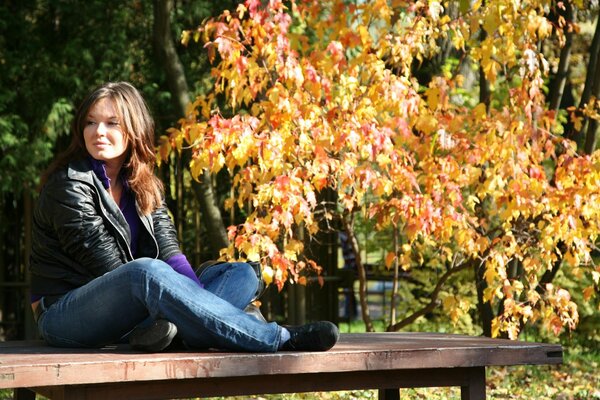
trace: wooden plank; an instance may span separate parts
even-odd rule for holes
[[[343,334],[335,347],[327,352],[234,353],[230,352],[174,352],[150,354],[131,351],[127,345],[100,349],[57,349],[38,343],[0,343],[0,388],[75,385],[115,382],[178,380],[201,378],[218,378],[236,376],[273,376],[276,381],[283,375],[342,372],[484,367],[495,365],[538,364],[556,364],[562,362],[562,349],[560,345],[554,345],[453,335],[414,333],[373,333],[369,334]]]
[[[432,370],[361,371],[338,373],[305,374],[300,377],[294,374],[283,374],[274,379],[270,376],[249,376],[225,378],[210,378],[141,382],[125,382],[88,385],[65,386],[51,392],[53,399],[72,399],[103,400],[107,398],[125,398],[130,400],[227,396],[249,395],[279,393],[368,389],[387,388],[386,393],[392,393],[391,388],[396,388],[394,392],[399,393],[398,388],[418,387],[465,386],[471,382],[472,368],[456,368],[446,370]],[[481,400],[478,396],[469,400]]]

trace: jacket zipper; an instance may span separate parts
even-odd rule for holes
[[[122,232],[120,227],[115,223],[114,223],[106,210],[102,200],[102,196],[99,191],[96,185],[92,181],[91,185],[96,193],[98,197],[101,212],[107,221],[108,220],[115,230],[119,235],[125,244],[128,261],[133,261],[134,259],[131,249],[125,234]],[[148,227],[147,223],[147,219],[141,216],[138,207],[136,200],[136,211],[144,227],[150,235],[155,245],[156,253],[153,259],[157,259],[159,254],[159,248],[158,243],[154,235],[153,230]],[[91,183],[82,180],[89,184]]]

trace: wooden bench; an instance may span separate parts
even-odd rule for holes
[[[359,333],[355,334],[342,334],[338,344],[328,352],[278,352],[273,354],[228,352],[171,352],[151,354],[132,351],[127,344],[99,349],[61,349],[49,347],[40,342],[0,342],[0,388],[14,388],[16,398],[34,398],[36,392],[53,399],[151,399],[184,398],[296,392],[379,389],[380,398],[399,398],[399,388],[456,386],[461,388],[461,399],[486,399],[485,369],[489,366],[536,364],[558,364],[562,362],[562,347],[558,345],[455,335],[428,333]]]

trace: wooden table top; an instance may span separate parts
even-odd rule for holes
[[[65,385],[113,382],[265,375],[276,377],[281,374],[289,374],[416,369],[469,367],[533,364],[558,364],[562,362],[562,349],[561,345],[432,333],[353,333],[342,334],[337,345],[327,352],[292,352],[258,353],[221,352],[213,351],[201,352],[193,351],[154,353],[144,353],[131,350],[127,344],[99,349],[67,349],[50,347],[41,342],[0,342],[0,388]]]

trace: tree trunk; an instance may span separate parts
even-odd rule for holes
[[[549,108],[557,113],[561,103],[568,75],[572,43],[574,32],[572,28],[565,33],[565,44],[561,50],[558,67],[551,93],[549,93]],[[565,2],[565,18],[568,24],[572,24],[574,21],[574,13],[573,8],[570,2]]]
[[[485,270],[485,265],[476,263],[474,263],[475,267],[475,278],[478,302],[477,308],[480,319],[480,324],[482,328],[484,336],[488,337],[492,337],[492,322],[494,315],[490,302],[484,300],[484,292],[487,287],[487,283],[484,276]]]
[[[579,108],[583,108],[588,101],[589,101],[591,96],[595,78],[597,77],[598,61],[598,56],[600,53],[600,14],[596,23],[596,28],[590,48],[589,52],[589,56],[586,80],[579,106]]]
[[[398,228],[394,226],[393,236],[393,240],[394,254],[396,255],[393,266],[394,270],[392,291],[391,295],[390,304],[390,325],[396,325],[396,306],[398,295],[399,269],[399,262],[398,258],[400,243]]]
[[[599,14],[596,24],[596,28],[589,52],[589,57],[586,80],[584,88],[579,105],[579,110],[582,110],[589,101],[593,95],[598,96],[599,76],[598,68],[600,61],[600,16]],[[588,136],[585,137],[585,145],[584,150],[588,155],[595,149],[597,124],[592,129],[588,129]],[[582,136],[587,124],[583,124],[582,128],[578,135],[580,137]]]
[[[170,17],[173,6],[173,0],[154,0],[154,45],[158,60],[166,75],[169,88],[172,94],[177,110],[181,116],[185,116],[187,107],[190,102],[189,90],[185,75],[185,71],[176,51],[171,31]],[[199,202],[207,231],[213,255],[217,255],[220,249],[227,247],[229,243],[220,210],[217,204],[209,172],[204,170],[200,183],[193,181],[192,185]],[[186,163],[187,153],[184,153],[183,165]]]
[[[187,106],[190,102],[189,90],[185,75],[185,71],[176,51],[171,31],[170,15],[173,8],[173,0],[154,0],[154,45],[158,60],[165,73],[168,85],[178,111],[181,116],[185,116]]]
[[[228,247],[229,243],[226,229],[224,225],[221,212],[217,205],[215,193],[212,185],[210,173],[204,169],[200,183],[193,180],[192,186],[200,205],[200,209],[208,234],[208,238],[212,252],[212,257],[218,256],[219,250]]]
[[[486,111],[490,112],[489,111],[491,100],[491,91],[489,83],[485,76],[485,73],[482,66],[480,61],[478,70],[479,72],[479,103],[483,103],[486,107]],[[480,29],[479,42],[482,43],[487,37],[487,32],[481,26]],[[483,0],[482,5],[483,7],[487,3]]]
[[[479,102],[485,104],[487,112],[489,110],[491,99],[491,92],[490,88],[489,83],[486,78],[483,68],[480,63],[479,68],[479,84],[480,88],[479,97]]]
[[[585,150],[584,148],[586,154],[591,154],[596,149],[598,129],[598,121],[594,119],[590,119],[589,118],[587,133],[586,132]],[[593,86],[592,94],[598,102],[600,98],[600,71],[595,70],[593,71],[588,70],[588,75],[592,75],[595,76]],[[595,68],[596,66],[596,70],[600,64],[600,51],[595,58],[597,58]],[[597,34],[600,30],[600,29],[596,29]],[[597,25],[600,26],[600,20]]]
[[[347,234],[348,240],[351,246],[355,256],[355,261],[357,269],[359,281],[359,302],[360,300],[362,318],[365,324],[366,330],[368,332],[373,332],[374,330],[373,324],[371,319],[366,296],[367,284],[366,271],[362,261],[360,249],[353,226],[352,216],[345,216],[343,219],[344,229]]]

